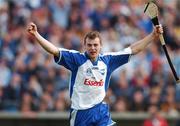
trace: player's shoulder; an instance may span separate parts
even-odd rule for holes
[[[101,55],[105,57],[110,56],[122,55],[127,54],[132,54],[132,51],[130,47],[126,47],[128,48],[121,49],[120,51],[114,52],[108,52]]]
[[[59,48],[59,50],[63,53],[69,53],[73,55],[80,56],[84,56],[82,55],[84,54],[79,51],[71,49]]]
[[[65,58],[66,56],[70,56],[72,59],[73,60],[74,60],[79,63],[81,64],[87,60],[86,55],[85,57],[84,53],[81,52],[76,50],[62,48],[59,50],[63,53],[61,54],[64,54]]]
[[[74,59],[75,57],[77,61],[78,60],[80,62],[84,62],[88,59],[87,58],[84,53],[83,53],[79,51],[73,50],[69,50],[69,52],[73,55]]]
[[[80,52],[76,50],[63,48],[59,48],[60,51],[63,52],[78,53],[80,53]]]
[[[102,54],[99,54],[99,59],[105,63],[106,64],[108,64],[109,61],[111,57],[112,56],[105,53]]]

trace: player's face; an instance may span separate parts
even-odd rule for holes
[[[92,40],[92,39],[87,38],[86,41],[85,45],[85,49],[89,56],[91,60],[94,60],[92,61],[96,60],[96,59],[98,56],[100,52],[101,48],[100,40],[97,36],[96,38]]]

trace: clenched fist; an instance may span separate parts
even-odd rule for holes
[[[37,32],[37,27],[34,23],[30,23],[27,28],[27,30],[30,34],[34,36]]]
[[[160,34],[163,34],[163,28],[161,24],[160,25],[156,25],[154,29],[153,33],[155,37],[159,37]]]

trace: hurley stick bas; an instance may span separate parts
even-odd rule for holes
[[[158,9],[157,5],[156,5],[154,0],[150,0],[146,5],[144,11],[144,13],[148,15],[151,19],[151,20],[154,25],[154,26],[159,25],[158,16]],[[160,38],[160,41],[164,51],[170,67],[174,76],[174,77],[176,81],[176,83],[180,83],[180,81],[179,77],[178,77],[175,69],[170,58],[169,54],[167,50],[165,41],[162,33],[159,38]]]

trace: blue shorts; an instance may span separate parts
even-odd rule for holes
[[[89,109],[83,110],[73,110],[73,109],[71,110],[70,119],[70,126],[115,126],[116,124],[113,120],[112,122],[111,116],[109,110],[109,106],[105,103],[101,103]]]

